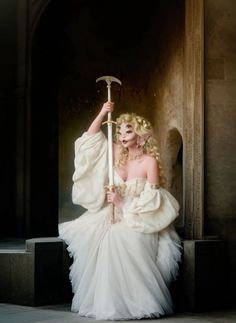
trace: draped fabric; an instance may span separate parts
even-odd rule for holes
[[[154,189],[150,183],[144,178],[134,178],[125,182],[116,172],[114,177],[116,188],[123,199],[125,206],[113,210],[112,206],[106,202],[104,187],[107,183],[107,140],[103,133],[99,132],[93,135],[84,134],[75,143],[75,171],[73,175],[73,181],[72,198],[74,203],[81,205],[88,210],[76,220],[63,223],[59,225],[59,235],[67,244],[70,255],[73,259],[73,263],[70,269],[70,277],[74,295],[72,303],[72,310],[83,316],[93,317],[99,320],[113,320],[136,319],[160,316],[173,313],[173,305],[169,289],[170,282],[177,277],[181,251],[180,239],[173,226],[173,222],[178,215],[179,205],[175,198],[164,188]],[[115,223],[110,223],[114,211]]]

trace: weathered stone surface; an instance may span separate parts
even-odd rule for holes
[[[0,275],[0,282],[1,286],[0,293],[0,302],[9,302],[17,304],[36,306],[34,305],[52,304],[64,301],[68,301],[71,297],[71,291],[68,276],[69,262],[68,255],[63,244],[63,241],[57,238],[41,238],[37,239],[31,239],[26,241],[27,248],[26,251],[22,250],[0,249],[0,264],[1,268]]]
[[[236,40],[236,2],[233,0],[205,0],[205,70],[211,73],[206,75],[205,98],[205,193],[205,235],[212,234],[217,235],[227,240],[228,246],[229,279],[230,283],[229,286],[230,292],[229,303],[235,305],[235,299],[236,277],[235,249],[236,233],[234,229],[236,217],[235,215],[236,203],[235,195],[236,185],[236,126]],[[221,69],[224,64],[224,71]]]
[[[234,58],[226,58],[225,61],[225,76],[226,80],[236,80],[236,59]]]
[[[225,72],[224,63],[224,59],[207,59],[205,63],[205,79],[217,79],[222,80],[220,79],[225,79]]]
[[[14,301],[16,303],[24,305],[33,305],[35,296],[34,293],[35,278],[34,265],[34,255],[27,252],[24,253],[12,254],[10,258],[11,260],[11,283],[10,287],[11,293],[11,298],[10,302]]]
[[[236,169],[232,166],[236,164],[236,154],[234,153],[236,150],[236,129],[235,125],[236,115],[236,105],[222,104],[208,104],[205,116],[205,130],[206,134],[205,143],[207,148],[206,151],[206,159],[205,164],[206,170],[205,174],[206,178],[206,204],[205,208],[206,212],[206,216],[224,217],[231,216],[236,208],[235,191],[234,186],[235,188]]]
[[[189,239],[202,239],[204,234],[204,227],[203,223],[204,207],[203,203],[204,189],[203,180],[204,182],[204,171],[203,167],[204,159],[204,145],[203,141],[204,131],[204,75],[203,71],[204,63],[204,36],[203,32],[204,21],[203,17],[204,11],[204,3],[202,0],[196,1],[185,1],[185,53],[184,86],[184,111],[183,118],[184,132],[183,136],[184,140],[183,168],[184,174],[184,199],[185,221],[185,237]]]
[[[206,104],[209,105],[214,105],[212,104],[219,105],[235,105],[236,103],[236,90],[235,92],[236,85],[236,81],[234,80],[210,80],[206,81],[206,91],[205,96]]]
[[[205,42],[205,52],[207,58],[231,58],[235,56],[236,48],[235,36],[236,24],[235,16],[236,12],[236,4],[234,0],[226,0],[228,1],[220,0],[206,0],[205,3]]]
[[[11,289],[8,287],[11,286],[11,260],[8,254],[6,253],[0,255],[0,266],[1,270],[0,279],[0,287],[1,285],[0,292],[0,302],[3,302],[4,299],[6,302],[10,301],[11,297]]]

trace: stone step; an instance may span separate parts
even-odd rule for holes
[[[63,241],[57,238],[38,238],[27,240],[23,243],[0,243],[0,302],[32,306],[53,304],[66,302],[70,302],[72,297],[71,286],[69,280],[69,268],[72,260],[69,258],[66,246]],[[183,240],[183,260],[180,267],[180,273],[177,281],[173,283],[171,287],[172,295],[178,311],[190,311],[195,312],[220,309],[224,308],[227,301],[226,295],[227,285],[227,250],[225,241],[213,239],[209,240]]]
[[[0,244],[0,302],[11,303],[31,306],[53,304],[68,301],[70,301],[71,297],[70,283],[68,277],[68,271],[70,260],[63,241],[57,238],[39,238],[26,240],[24,244],[18,241],[2,241]]]

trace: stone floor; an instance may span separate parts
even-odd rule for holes
[[[87,318],[83,318],[79,317],[74,313],[70,313],[70,304],[63,304],[50,306],[32,307],[21,306],[9,304],[0,304],[0,323],[77,323],[94,323],[95,320]],[[142,323],[146,322],[155,321],[166,323],[197,323],[201,322],[208,323],[231,323],[236,322],[236,310],[228,310],[226,311],[213,312],[201,313],[179,313],[171,317],[166,317],[159,320],[142,320],[141,319]],[[132,321],[132,323],[138,322],[136,321]]]

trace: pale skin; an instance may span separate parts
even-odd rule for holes
[[[154,184],[159,184],[160,181],[159,176],[159,168],[156,159],[153,157],[145,154],[141,155],[138,159],[133,159],[131,158],[139,154],[140,154],[139,144],[143,141],[141,137],[136,134],[133,130],[132,125],[126,123],[122,123],[119,132],[119,140],[122,145],[128,149],[129,156],[131,160],[128,160],[125,165],[116,169],[116,171],[119,175],[124,181],[130,180],[134,178],[145,178],[149,183]],[[105,102],[97,116],[92,123],[87,131],[88,134],[94,134],[100,131],[101,126],[104,119],[108,112],[112,112],[114,108],[114,104],[111,102]],[[121,196],[115,191],[107,191],[107,201],[114,204],[115,206],[120,208],[124,205]],[[115,159],[116,157],[116,146],[114,151]]]

